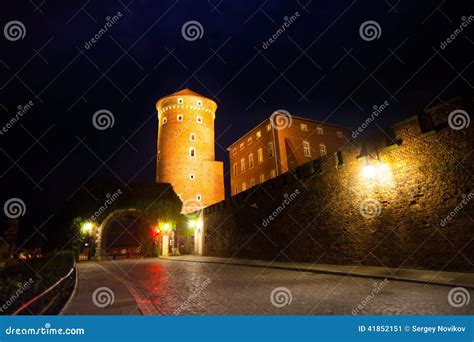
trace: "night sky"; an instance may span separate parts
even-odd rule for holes
[[[461,24],[462,20],[474,14],[472,1],[303,1],[183,1],[66,1],[3,1],[1,6],[0,67],[0,126],[4,127],[16,113],[18,105],[34,104],[16,123],[0,136],[1,205],[11,197],[19,197],[26,203],[26,212],[21,221],[24,237],[46,226],[57,208],[89,177],[118,180],[125,183],[131,181],[154,181],[157,127],[156,99],[186,87],[217,101],[216,126],[216,159],[224,161],[228,171],[226,147],[277,109],[285,109],[296,115],[356,128],[369,116],[372,107],[388,101],[389,105],[367,132],[374,131],[421,111],[427,107],[471,91],[474,83],[473,50],[473,21],[443,50],[440,46]],[[105,130],[97,130],[92,123],[93,114],[103,108],[114,115],[114,126]],[[182,25],[191,20],[199,22],[203,29],[201,39],[187,40],[182,35]],[[375,21],[381,29],[377,39],[363,40],[359,32],[360,26],[367,21]],[[12,21],[19,21],[25,27],[24,38],[9,40],[3,28]],[[85,46],[114,15],[120,18],[90,47]],[[291,15],[297,17],[274,42],[263,46]],[[43,237],[36,232],[31,241],[41,244]]]

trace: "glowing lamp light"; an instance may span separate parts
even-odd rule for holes
[[[82,224],[82,231],[85,233],[89,233],[91,232],[93,228],[93,224],[90,222],[86,222]]]
[[[196,227],[197,223],[196,220],[189,220],[188,223],[188,228],[192,229]]]
[[[168,223],[164,223],[163,225],[163,229],[165,232],[169,231],[170,227],[170,224]]]
[[[376,173],[375,168],[373,165],[365,165],[363,168],[363,173],[364,177],[368,179],[372,179],[374,178]]]

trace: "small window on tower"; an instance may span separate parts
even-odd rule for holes
[[[190,141],[196,141],[196,134],[195,133],[191,133],[190,136]]]
[[[202,117],[203,116],[197,116],[197,123],[201,123],[200,124],[203,122]]]
[[[184,99],[182,98],[178,98],[177,101],[178,104],[183,104],[184,103]]]
[[[233,176],[237,176],[237,163],[234,163],[232,168],[233,172]]]
[[[198,200],[196,201],[201,201],[202,199],[202,198],[201,194],[197,194],[196,199]]]
[[[276,173],[275,169],[272,169],[270,172],[270,178],[272,178],[276,177]]]
[[[192,159],[193,158],[196,156],[196,149],[193,147],[192,146],[189,150],[189,155]]]
[[[245,191],[247,188],[246,182],[243,182],[242,185],[242,191]]]
[[[327,152],[326,151],[326,145],[322,144],[318,145],[320,146],[320,155],[322,156],[326,156]]]
[[[197,106],[202,106],[203,102],[202,104],[202,100],[197,100]]]
[[[247,143],[248,145],[252,143],[252,137],[250,137],[247,139]]]
[[[260,183],[263,183],[265,181],[265,177],[263,173],[261,175],[260,173],[259,179]]]
[[[268,131],[270,131],[272,126],[270,125],[272,124],[267,124],[266,129]]]
[[[165,125],[167,122],[167,118],[165,117],[163,117],[162,121],[162,125]]]
[[[177,121],[183,121],[183,116],[184,115],[181,114],[177,115]]]
[[[324,133],[323,128],[321,127],[317,127],[317,134],[323,135]]]
[[[242,150],[244,147],[244,143],[240,143],[240,149]]]
[[[261,136],[261,131],[257,131],[256,133],[256,137],[258,140]]]
[[[255,186],[255,179],[253,178],[251,179],[250,180],[250,187],[251,187]]]
[[[307,157],[311,157],[311,152],[310,143],[306,141],[304,141],[303,144],[303,148],[304,156]]]
[[[189,175],[189,179],[194,180],[195,178],[195,174],[194,173],[190,173]]]
[[[305,124],[301,124],[300,126],[302,131],[308,131],[308,126]]]
[[[254,166],[254,156],[252,152],[251,154],[249,154],[248,158],[249,168],[253,168]]]
[[[232,150],[232,154],[235,155],[237,152],[236,148],[233,148]]]

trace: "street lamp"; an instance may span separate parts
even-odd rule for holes
[[[81,230],[82,228],[83,233],[85,233],[89,235],[90,234],[91,234],[93,227],[93,223],[89,222],[84,222],[82,225]]]

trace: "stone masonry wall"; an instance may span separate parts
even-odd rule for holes
[[[446,271],[474,272],[474,126],[455,131],[447,125],[448,114],[454,110],[463,108],[469,113],[474,113],[473,99],[456,99],[394,125],[384,133],[363,141],[350,142],[342,149],[338,159],[336,155],[319,159],[209,207],[204,210],[205,244],[204,255],[300,262],[434,269]],[[368,159],[359,155],[365,152],[377,172],[374,178],[366,178],[362,173]]]

